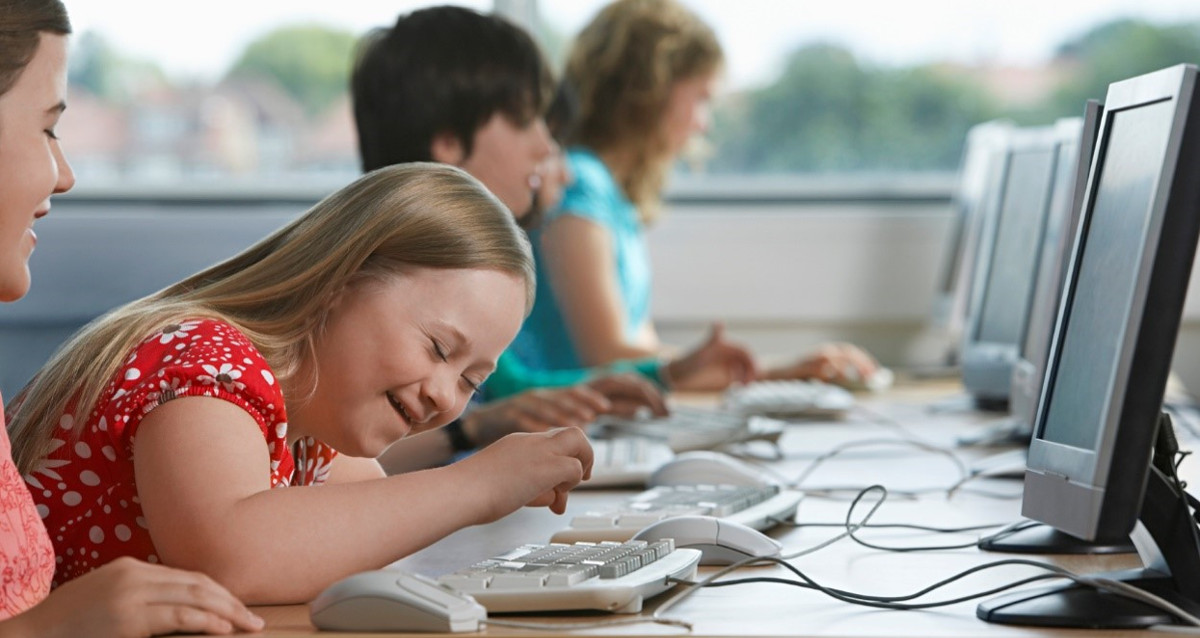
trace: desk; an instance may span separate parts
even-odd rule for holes
[[[777,584],[747,584],[699,591],[668,614],[693,623],[695,636],[917,636],[940,637],[987,636],[1086,636],[1102,632],[1042,629],[989,624],[975,618],[975,601],[936,610],[907,612],[876,610],[842,603],[813,591]],[[958,411],[930,412],[929,404],[958,392],[955,385],[939,383],[898,387],[882,395],[861,399],[862,408],[840,423],[798,424],[789,426],[780,444],[784,456],[770,467],[789,476],[799,476],[815,457],[839,444],[855,440],[912,437],[937,445],[951,445],[957,436],[1001,417]],[[970,549],[909,553],[878,552],[844,540],[811,555],[794,560],[793,564],[822,584],[865,593],[892,595],[909,593],[972,566],[1009,557]],[[824,462],[806,478],[801,488],[882,484],[894,492],[945,488],[958,480],[961,471],[949,458],[908,446],[859,448]],[[543,509],[524,509],[492,524],[465,529],[396,564],[404,570],[438,576],[528,542],[543,542],[567,522]],[[914,498],[890,498],[871,521],[951,526],[1009,522],[1019,519],[1020,484],[1012,480],[984,480],[952,495],[930,493]],[[266,636],[298,636],[314,634],[305,605],[255,608],[267,621]],[[930,599],[950,598],[1000,585],[1037,573],[1031,568],[1008,567],[983,573],[951,586]],[[938,545],[970,542],[974,536],[863,529],[859,536],[886,545]],[[840,522],[845,519],[850,497],[806,497],[796,518],[803,522]],[[1135,554],[1115,557],[1048,557],[1044,559],[1079,572],[1092,572],[1140,566]],[[840,532],[833,528],[775,529],[769,533],[784,544],[785,552],[809,547]],[[583,635],[684,635],[678,628],[648,623],[574,632]],[[571,495],[567,516],[625,498],[628,492],[578,491]],[[787,570],[775,565],[742,569],[733,576],[772,576],[795,579]],[[541,617],[521,616],[522,620],[573,622],[613,617],[587,613]],[[489,635],[549,636],[554,633],[493,627],[482,632]],[[1104,631],[1105,638],[1164,635],[1150,632]],[[961,450],[963,458],[978,457],[995,451]],[[665,597],[647,603],[648,612]]]

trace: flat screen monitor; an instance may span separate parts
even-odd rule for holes
[[[1009,121],[997,120],[975,125],[966,137],[957,186],[953,200],[954,214],[935,298],[932,320],[933,325],[945,330],[956,351],[961,339],[974,272],[975,258],[985,209],[992,205],[998,196],[998,183],[1003,150],[1012,125]],[[957,352],[947,355],[948,363],[956,363]]]
[[[1013,369],[1010,396],[1012,439],[1023,443],[1027,442],[1031,434],[1052,334],[1061,296],[1072,241],[1077,227],[1102,108],[1098,101],[1088,100],[1083,117],[1060,120],[1056,126],[1060,139],[1060,151],[1057,159],[1056,174],[1049,214],[1040,250],[1039,263],[1019,358]]]
[[[1151,462],[1160,421],[1161,407],[1200,228],[1200,110],[1196,94],[1196,66],[1181,65],[1110,85],[1083,202],[1082,219],[1072,245],[1063,297],[1056,321],[1028,459],[1022,514],[1084,540],[1116,539],[1132,534],[1147,569],[1138,572],[1136,584],[1192,611],[1200,610],[1200,551],[1199,534],[1173,473],[1173,463]],[[1172,622],[1172,617],[1145,604],[1078,586],[1038,593],[1021,592],[980,605],[977,615],[989,621],[1059,626],[1130,627]]]
[[[990,403],[1006,408],[1012,375],[1026,321],[1038,264],[1039,250],[1046,225],[1061,138],[1053,126],[1017,129],[1011,133],[1006,158],[999,205],[985,223],[977,256],[976,291],[968,314],[967,329],[962,350],[962,379],[967,391],[985,408]]]

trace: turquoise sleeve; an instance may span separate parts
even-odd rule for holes
[[[660,362],[654,358],[620,361],[606,368],[582,368],[555,370],[534,370],[523,364],[516,356],[509,352],[504,352],[499,359],[496,369],[486,382],[485,391],[487,400],[498,399],[513,395],[532,388],[543,388],[564,387],[578,384],[587,380],[596,374],[607,371],[616,372],[635,372],[651,380],[660,387],[664,387],[659,372]]]

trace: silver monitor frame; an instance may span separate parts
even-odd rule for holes
[[[1083,118],[1065,118],[1056,123],[1056,128],[1063,137],[1064,151],[1060,153],[1053,196],[1041,247],[1040,261],[1019,358],[1013,369],[1010,394],[1011,426],[1015,436],[1028,438],[1032,431],[1058,308],[1063,289],[1071,245],[1079,219],[1093,150],[1103,106],[1097,100],[1088,100]]]
[[[1083,217],[1073,241],[1064,294],[1060,302],[1029,453],[1021,514],[1088,541],[1127,536],[1137,523],[1149,473],[1150,458],[1200,228],[1200,184],[1192,174],[1176,175],[1181,166],[1189,172],[1200,168],[1200,95],[1196,91],[1197,67],[1180,65],[1110,85],[1083,202]],[[1105,174],[1114,117],[1119,121],[1123,112],[1169,102],[1173,109],[1162,161],[1147,209],[1139,260],[1123,266],[1135,269],[1132,299],[1120,334],[1095,337],[1115,340],[1113,371],[1104,395],[1083,394],[1099,414],[1092,446],[1085,448],[1045,439],[1047,428],[1069,428],[1074,421],[1058,413],[1051,417],[1059,377],[1072,384],[1077,370],[1061,369],[1061,357],[1068,338],[1091,226],[1095,223],[1093,210]]]
[[[1057,156],[1061,152],[1062,135],[1056,126],[1019,128],[1011,132],[1006,149],[998,198],[984,219],[962,347],[962,380],[967,392],[981,404],[992,402],[1006,404],[1009,398],[1013,369],[1019,357],[1020,346],[1036,280],[1040,245],[1044,234],[1056,176]],[[994,276],[1000,276],[1016,262],[1028,271],[1027,275],[1002,287]],[[1032,235],[1033,242],[1000,242],[1001,234],[1023,228]],[[1004,330],[1013,333],[1010,340],[984,334],[984,325],[1001,323]]]

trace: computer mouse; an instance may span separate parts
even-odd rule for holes
[[[889,389],[894,384],[894,374],[890,369],[880,366],[873,372],[865,377],[859,373],[857,368],[849,367],[840,378],[832,382],[851,391],[858,392],[864,391],[879,392]]]
[[[410,632],[471,632],[479,630],[481,622],[486,620],[486,609],[471,596],[446,587],[426,577],[394,570],[379,570],[358,573],[332,584],[310,603],[310,619],[318,629],[339,631]]]
[[[666,462],[651,474],[648,483],[651,487],[661,486],[705,484],[747,486],[767,486],[779,482],[763,471],[726,454],[712,451],[690,451],[677,454],[674,459]]]
[[[700,565],[726,565],[751,557],[778,557],[783,547],[779,542],[748,526],[728,520],[707,516],[690,515],[667,518],[645,527],[634,536],[632,540],[643,540],[648,542],[672,538],[676,548],[687,548],[701,550]]]

